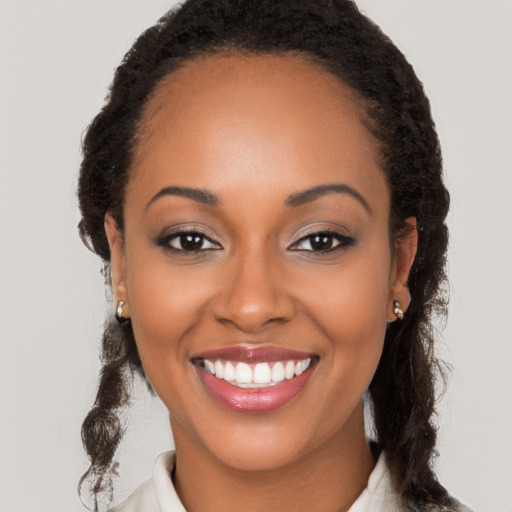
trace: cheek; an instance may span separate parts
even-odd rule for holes
[[[145,254],[134,252],[127,255],[127,287],[131,318],[138,349],[146,372],[151,380],[158,379],[158,372],[174,366],[179,374],[183,365],[176,365],[176,360],[183,361],[186,356],[186,347],[183,340],[196,327],[203,312],[206,296],[204,278],[189,268],[180,269],[173,266],[159,255],[155,257],[150,250]]]
[[[194,317],[199,316],[205,292],[191,283],[182,283],[175,280],[159,279],[156,272],[147,279],[134,279],[130,287],[130,309],[134,323],[138,325],[153,337],[158,338],[163,335],[168,338],[179,338],[181,331],[189,328]]]
[[[317,287],[320,283],[317,277],[315,290],[323,290],[316,293],[317,299],[309,304],[316,311],[312,315],[330,342],[328,349],[333,355],[332,359],[327,357],[325,361],[331,366],[331,375],[338,381],[334,387],[347,391],[351,389],[350,395],[359,399],[370,382],[376,369],[382,352],[387,323],[387,309],[389,289],[389,255],[385,254],[378,258],[359,258],[339,271],[334,279],[330,276],[326,276],[321,280],[322,288]]]
[[[385,330],[388,299],[390,287],[390,273],[389,255],[385,254],[381,256],[369,254],[372,257],[361,257],[357,254],[350,263],[339,268],[338,272],[327,272],[322,276],[316,275],[315,282],[311,282],[310,289],[314,291],[316,314],[326,331],[331,333],[330,339],[351,340],[357,341],[364,345],[364,341],[379,338]]]

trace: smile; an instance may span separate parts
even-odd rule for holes
[[[227,408],[238,412],[261,413],[270,412],[282,407],[292,400],[306,385],[319,358],[313,354],[274,347],[247,348],[239,346],[199,354],[191,359],[200,378],[211,396]]]
[[[251,365],[243,362],[229,361],[224,362],[220,360],[213,361],[206,359],[202,360],[203,368],[218,379],[223,379],[233,385],[242,388],[260,388],[274,386],[285,380],[289,380],[300,375],[310,366],[312,359],[308,358],[297,362],[293,360],[273,362],[263,362]]]

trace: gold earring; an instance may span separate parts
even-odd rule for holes
[[[404,312],[402,311],[400,302],[396,300],[394,300],[393,303],[393,311],[397,318],[401,320],[404,318]]]
[[[125,301],[119,299],[115,315],[116,319],[119,323],[123,323],[129,320],[129,318],[127,318],[123,317],[123,306],[125,305]]]

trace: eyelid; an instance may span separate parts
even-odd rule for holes
[[[356,244],[356,239],[349,235],[332,228],[325,228],[317,227],[301,234],[288,246],[288,250],[300,252],[299,251],[307,252],[326,253],[333,252],[339,249],[345,249]],[[328,235],[339,241],[339,243],[330,249],[314,251],[316,250],[294,248],[302,242],[316,235]]]
[[[214,248],[201,249],[197,251],[199,252],[224,249],[223,248],[222,244],[214,239],[211,235],[206,233],[204,228],[193,226],[177,226],[177,227],[158,236],[156,240],[156,245],[164,247],[179,252],[193,252],[172,247],[169,242],[174,239],[184,234],[195,234],[199,235],[212,244],[216,245],[218,247]]]

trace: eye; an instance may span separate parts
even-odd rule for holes
[[[217,250],[222,248],[219,244],[213,241],[201,232],[193,231],[180,231],[182,232],[177,232],[161,237],[158,241],[158,245],[163,246],[167,246],[173,250],[177,251],[192,252],[198,252],[208,250]]]
[[[288,248],[291,250],[301,251],[327,252],[348,247],[354,245],[355,241],[354,239],[336,232],[328,231],[322,231],[320,232],[316,232],[302,238]]]

